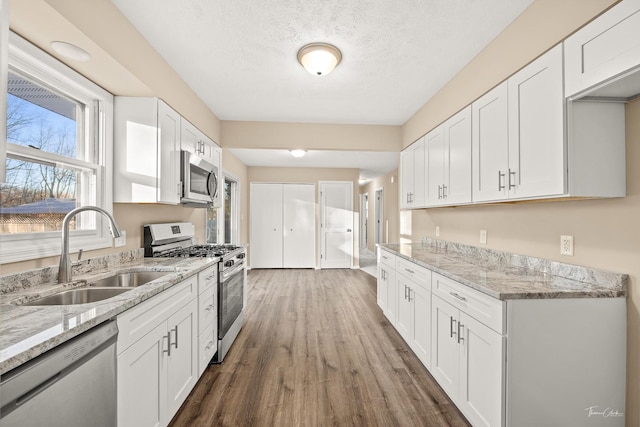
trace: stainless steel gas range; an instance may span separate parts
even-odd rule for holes
[[[217,287],[218,303],[217,309],[218,319],[218,348],[213,363],[221,363],[243,325],[244,291],[246,284],[246,273],[245,264],[246,250],[244,246],[228,245],[196,244],[194,228],[193,223],[177,223],[149,224],[144,226],[144,245],[145,257],[206,257],[219,262]]]

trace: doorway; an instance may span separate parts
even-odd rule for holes
[[[368,210],[369,198],[368,193],[364,193],[360,195],[360,248],[368,248]]]
[[[384,233],[384,220],[383,216],[384,208],[384,198],[383,189],[381,188],[375,191],[374,226],[375,227],[374,232],[375,243],[385,243],[386,241]]]

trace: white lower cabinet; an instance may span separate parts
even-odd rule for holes
[[[506,426],[519,427],[593,425],[624,426],[626,330],[626,298],[542,298],[500,300],[423,267],[403,257],[379,248],[378,287],[378,301],[386,316],[458,408],[473,426]],[[603,412],[614,416],[602,417]]]
[[[198,349],[198,375],[202,374],[217,351],[217,305],[218,301],[217,288],[218,264],[216,264],[198,273]]]
[[[435,295],[432,302],[433,315],[432,368],[431,373],[468,419],[475,426],[502,426],[503,377],[503,337],[499,334]]]
[[[197,278],[192,277],[123,313],[118,319],[119,334],[117,348],[117,382],[118,426],[167,426],[198,380],[198,346],[197,342],[198,330],[198,303],[196,298]]]
[[[431,364],[431,271],[404,260],[397,260],[396,282],[397,304],[396,328],[421,361],[429,369]]]

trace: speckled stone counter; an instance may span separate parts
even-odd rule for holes
[[[73,263],[73,282],[61,286],[56,283],[57,267],[49,267],[18,274],[4,276],[0,277],[0,375],[105,321],[113,318],[120,313],[146,300],[217,262],[219,258],[143,258],[143,249],[138,249],[104,257]],[[70,288],[82,286],[89,282],[113,275],[117,271],[168,271],[167,275],[114,297],[94,303],[59,306],[25,306],[21,304]]]
[[[378,246],[392,253],[495,298],[503,300],[511,299],[582,298],[625,297],[627,293],[628,275],[616,273],[515,254],[487,249],[434,239],[424,239],[422,243],[406,244],[382,244]]]

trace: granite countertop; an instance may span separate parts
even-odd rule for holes
[[[142,249],[76,263],[73,267],[73,282],[59,286],[54,279],[58,269],[51,267],[13,275],[0,277],[0,375],[10,370],[105,321],[114,318],[120,313],[150,298],[168,288],[196,274],[200,271],[218,262],[220,258],[143,258]],[[20,304],[67,289],[82,286],[88,281],[94,281],[126,270],[147,271],[168,271],[167,275],[114,297],[94,303],[59,306],[25,306]]]
[[[627,291],[628,275],[616,273],[499,251],[432,239],[423,239],[423,243],[403,244],[378,244],[379,247],[442,275],[488,295],[501,300],[516,299],[572,298],[626,297]]]

